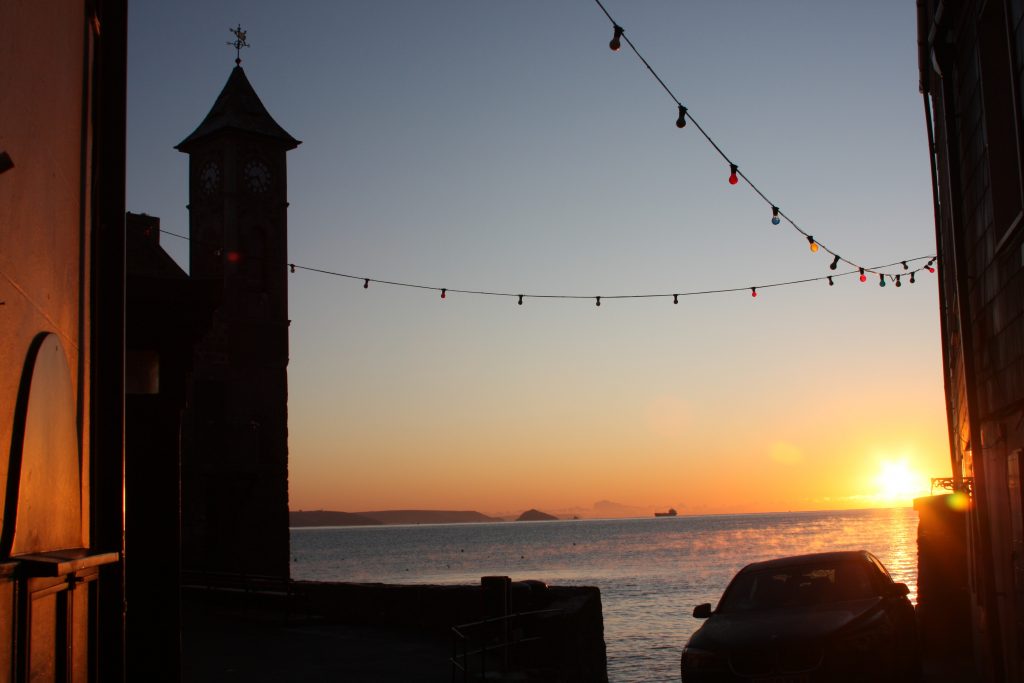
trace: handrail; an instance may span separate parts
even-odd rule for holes
[[[493,617],[450,627],[453,635],[451,663],[452,667],[452,682],[456,681],[458,671],[462,671],[462,681],[468,681],[470,673],[470,658],[479,658],[479,677],[484,680],[488,673],[488,652],[504,651],[505,655],[502,659],[501,670],[507,673],[508,652],[524,643],[543,641],[543,636],[527,636],[509,637],[508,623],[526,618],[536,618],[546,614],[564,613],[563,609],[546,609],[512,613],[504,616]],[[497,625],[503,623],[507,626],[501,630],[505,635],[498,638],[496,642],[490,642],[496,634],[492,632],[485,632],[474,636],[471,631],[482,630],[487,626]],[[479,641],[479,647],[473,648],[473,640]]]
[[[474,627],[490,623],[495,623],[512,619],[518,617],[531,616],[546,613],[560,613],[564,610],[553,608],[548,609],[511,613],[505,616],[493,617],[477,621],[451,627],[453,631],[458,632],[459,629]]]

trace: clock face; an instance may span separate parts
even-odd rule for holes
[[[210,161],[205,164],[200,171],[199,178],[200,188],[204,194],[211,194],[217,191],[220,186],[221,174],[219,166],[216,162]]]
[[[260,160],[252,160],[247,162],[244,168],[243,175],[245,184],[248,190],[255,193],[260,193],[265,192],[270,188],[271,180],[271,173],[269,168],[266,163]]]

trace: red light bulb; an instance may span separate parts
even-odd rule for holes
[[[446,288],[443,288],[441,291],[441,297],[442,299],[446,299]]]
[[[866,276],[864,268],[860,268],[860,278],[859,278],[861,282],[866,282]]]
[[[751,290],[751,296],[755,298],[757,297],[756,287],[752,287]]]
[[[734,164],[730,164],[731,173],[729,177],[729,183],[732,185],[736,185],[738,182],[738,166]]]

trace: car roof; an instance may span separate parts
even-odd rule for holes
[[[822,562],[829,563],[852,561],[872,562],[872,560],[877,561],[871,553],[865,550],[857,550],[853,551],[845,551],[825,552],[783,557],[749,564],[743,568],[740,572],[754,571]]]

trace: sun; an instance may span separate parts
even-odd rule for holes
[[[878,487],[877,499],[880,503],[899,504],[907,504],[915,497],[926,495],[927,491],[927,480],[918,473],[911,469],[906,460],[897,461],[883,461],[880,466],[880,470],[875,480]]]

